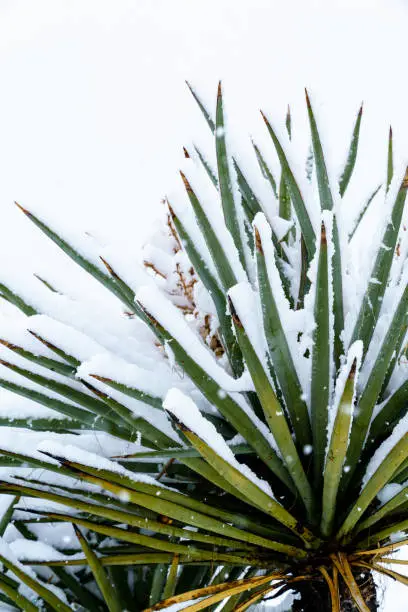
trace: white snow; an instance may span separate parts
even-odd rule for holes
[[[231,235],[226,226],[223,215],[220,197],[214,186],[208,180],[205,170],[201,167],[191,162],[191,160],[184,160],[183,167],[186,171],[185,173],[188,180],[198,198],[206,216],[210,222],[212,227],[231,266],[237,281],[242,281],[247,280],[247,276],[241,265],[239,258],[238,253]],[[175,196],[171,201],[175,201]]]
[[[10,543],[10,548],[19,561],[32,561],[45,559],[48,560],[58,560],[63,559],[66,557],[51,546],[41,541],[33,541],[29,542],[25,539],[17,539]]]
[[[50,342],[69,355],[74,357],[80,361],[84,361],[88,359],[96,353],[100,353],[103,349],[100,345],[86,334],[76,330],[70,326],[60,322],[46,315],[33,315],[26,324],[29,329],[45,340]],[[42,347],[42,343],[36,340],[36,347]],[[51,352],[52,357],[56,359],[56,354]]]
[[[369,480],[384,461],[385,461],[388,454],[397,443],[408,434],[408,414],[402,418],[394,429],[392,434],[381,444],[374,454],[367,467],[365,475],[362,482],[362,489],[366,485]]]
[[[120,303],[78,269],[10,204],[15,198],[63,231],[104,270],[98,255],[103,255],[134,289],[151,281],[137,263],[137,249],[149,230],[149,222],[160,208],[160,198],[180,182],[175,169],[183,165],[181,146],[195,140],[206,156],[212,137],[183,82],[186,75],[214,113],[216,82],[222,76],[226,101],[229,147],[247,174],[247,178],[274,228],[277,202],[257,169],[247,136],[252,134],[279,183],[279,168],[274,149],[256,109],[260,104],[276,129],[292,163],[304,197],[309,203],[317,196],[315,175],[309,185],[304,166],[310,143],[302,86],[309,88],[325,152],[342,237],[348,231],[370,192],[384,176],[388,126],[391,121],[394,131],[395,178],[385,205],[383,189],[376,197],[350,246],[345,273],[346,345],[361,297],[371,274],[374,249],[382,239],[375,227],[380,218],[385,221],[407,159],[408,125],[406,113],[406,82],[401,76],[401,58],[405,56],[407,6],[400,0],[290,0],[281,4],[239,0],[234,11],[224,0],[193,3],[183,0],[95,1],[21,0],[16,3],[4,3],[0,9],[0,74],[5,94],[0,101],[1,116],[5,117],[0,145],[2,176],[0,191],[3,229],[0,251],[3,264],[0,276],[69,328],[59,337],[54,329],[51,335],[82,360],[106,353],[106,367],[113,357],[145,372],[157,368],[157,387],[164,387],[165,360],[151,341],[151,336],[136,321],[123,318]],[[356,112],[362,98],[365,102],[358,161],[365,170],[354,176],[341,203],[337,201],[336,177],[341,174]],[[310,333],[303,313],[285,320],[290,338],[303,330],[302,343],[290,345],[306,396],[308,389],[308,362],[300,356],[310,344]],[[8,427],[1,435],[0,446],[8,442],[31,453],[44,434],[20,435]],[[394,305],[397,292],[390,288],[366,364],[371,362]],[[395,581],[386,591],[384,609],[396,610],[407,597]],[[108,436],[81,435],[75,444],[95,450],[111,446]],[[24,416],[33,409],[32,402],[17,399],[10,406],[11,414]],[[37,271],[66,295],[54,296],[36,280],[28,276]],[[393,266],[392,283],[396,285],[408,247],[405,231],[399,263]],[[288,100],[292,108],[292,143],[286,136],[283,121]],[[75,330],[88,334],[100,348],[94,350],[77,338]],[[390,391],[407,375],[402,363],[391,380]],[[6,304],[0,304],[7,324],[18,315]],[[1,414],[5,411],[9,394],[0,392]],[[17,331],[25,346],[35,348],[33,342]],[[288,30],[279,24],[291,23],[291,43],[288,47]],[[209,255],[202,240],[199,249],[204,258]],[[296,249],[288,249],[289,260],[294,261]],[[54,438],[74,443],[74,436]],[[316,228],[320,216],[311,210]],[[359,62],[355,62],[357,40],[359,45]],[[377,78],[386,73],[387,86]],[[37,353],[47,355],[46,349],[39,345]],[[277,25],[271,38],[271,22]],[[228,384],[220,392],[233,390]],[[46,415],[42,407],[35,415]],[[199,245],[199,232],[193,232]]]
[[[249,467],[237,461],[232,451],[223,438],[217,431],[213,424],[205,419],[189,396],[184,395],[180,390],[174,388],[169,390],[163,403],[164,408],[176,416],[186,427],[190,429],[196,434],[222,458],[271,497],[273,498],[273,494],[269,484],[265,481],[257,477]]]
[[[33,570],[28,566],[22,565],[12,549],[5,541],[3,538],[0,538],[0,555],[29,577],[37,581],[38,581],[38,578]],[[68,603],[65,595],[62,590],[51,584],[47,584],[45,588],[46,588],[59,598],[62,601],[67,604]],[[26,542],[27,551],[32,543],[33,542]],[[13,574],[11,570],[9,570],[18,582],[20,582],[19,578]],[[33,594],[30,588],[25,586],[23,587],[29,590],[29,593]]]
[[[253,226],[257,228],[260,236],[264,253],[268,276],[269,281],[281,321],[292,357],[302,388],[306,392],[310,385],[310,360],[305,359],[302,355],[304,351],[299,347],[298,338],[299,331],[304,329],[304,312],[291,310],[285,295],[275,261],[274,246],[273,248],[271,228],[264,214],[259,212],[254,219]]]
[[[100,470],[107,470],[116,474],[125,476],[136,482],[141,482],[158,486],[164,486],[158,481],[144,474],[131,472],[117,463],[106,458],[98,454],[92,453],[73,445],[64,445],[57,442],[52,442],[47,440],[40,443],[37,449],[39,453],[48,453],[72,462],[79,463]]]
[[[344,391],[348,376],[350,372],[354,360],[357,360],[354,387],[354,392],[351,404],[351,411],[352,409],[349,431],[350,434],[354,414],[353,413],[355,399],[362,356],[363,348],[363,343],[359,340],[351,345],[347,353],[346,363],[341,366],[336,382],[333,400],[329,410],[329,416],[327,430],[327,439],[326,454],[327,454],[337,413],[339,408],[342,395]]]
[[[389,483],[378,493],[377,497],[381,503],[381,505],[384,505],[400,492],[404,487],[402,485],[395,483]]]
[[[248,282],[244,282],[236,285],[231,288],[228,293],[237,314],[252,345],[259,360],[264,366],[265,372],[267,372],[266,357],[267,349],[266,342],[263,331],[261,306],[258,293],[254,291]]]
[[[137,298],[151,315],[159,322],[186,351],[192,359],[206,371],[208,375],[212,377],[222,389],[229,391],[241,391],[243,388],[241,381],[233,379],[226,371],[217,364],[212,353],[205,346],[194,332],[189,327],[185,319],[177,308],[168,300],[163,295],[156,287],[141,287],[137,293]]]
[[[114,380],[114,381],[139,390],[157,397],[163,396],[171,383],[172,378],[171,373],[164,363],[158,362],[154,371],[142,368],[135,364],[130,363],[114,355],[106,353],[96,353],[88,360],[83,362],[78,369],[78,377],[84,378],[94,374]]]

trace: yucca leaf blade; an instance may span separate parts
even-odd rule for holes
[[[171,564],[174,554],[168,553],[145,553],[139,554],[134,553],[107,555],[100,558],[102,565],[107,566],[152,565],[159,563]],[[229,554],[216,553],[212,551],[208,552],[196,553],[193,558],[189,555],[179,555],[180,565],[197,566],[207,565],[213,567],[214,563],[226,564],[226,563],[238,566],[245,566],[249,563],[247,558]],[[76,559],[50,560],[36,560],[36,565],[40,566],[45,565],[51,567],[73,567],[87,565],[86,558],[74,558]],[[258,561],[259,568],[266,568],[270,567],[270,562]]]
[[[20,210],[46,235],[65,253],[76,263],[104,286],[123,302],[128,307],[139,316],[143,319],[143,313],[139,311],[133,299],[129,300],[129,292],[124,292],[122,288],[111,275],[105,273],[96,265],[81,254],[65,240],[50,228],[47,224],[42,221],[35,215],[23,207],[16,203]],[[29,314],[36,314],[35,311]]]
[[[347,455],[347,464],[350,468],[349,472],[343,475],[343,479],[342,488],[344,488],[350,480],[358,461],[368,430],[374,407],[379,396],[385,376],[398,339],[401,326],[406,327],[408,320],[408,286],[406,286],[400,298],[392,319],[376,359],[358,402],[358,410],[354,419],[350,438],[350,442]]]
[[[213,170],[201,151],[197,146],[194,146],[194,148],[198,157],[213,185],[218,189],[218,181],[214,171]]]
[[[271,497],[267,494],[237,469],[226,461],[219,455],[195,433],[189,430],[183,429],[183,431],[186,436],[203,457],[207,461],[229,481],[236,488],[244,493],[245,497],[258,507],[262,508],[265,513],[269,514],[292,531],[306,542],[312,542],[314,538],[309,530],[300,526],[296,519]],[[280,543],[274,543],[276,546],[275,550],[289,554],[303,556],[302,552],[298,549],[293,549],[284,545],[284,549]]]
[[[351,241],[353,237],[369,207],[371,203],[381,188],[383,186],[381,182],[375,189],[372,193],[363,207],[356,220],[352,228],[349,233],[349,241]]]
[[[314,314],[316,325],[313,335],[314,343],[312,353],[311,402],[311,415],[313,438],[314,482],[319,490],[322,480],[326,443],[328,416],[328,409],[330,393],[330,383],[331,373],[330,369],[331,357],[330,318],[330,297],[328,248],[325,225],[322,221],[320,245],[316,283],[316,292],[314,310]]]
[[[187,80],[186,84],[200,109],[212,133],[213,132],[215,131],[215,124],[210,115],[208,111],[205,107],[195,90]]]
[[[90,612],[99,612],[101,608],[102,602],[96,596],[92,594],[86,586],[80,584],[80,582],[68,571],[60,567],[56,566],[51,569],[52,571],[71,593],[73,593],[77,600]]]
[[[169,204],[169,211],[178,234],[194,268],[213,299],[219,320],[223,344],[228,354],[233,371],[237,376],[241,374],[243,369],[242,358],[231,328],[231,322],[227,312],[225,295],[195,247],[194,242],[190,237],[179,218]],[[223,263],[221,260],[224,256],[221,246],[206,217],[203,210],[190,185],[184,176],[186,188],[198,222],[210,251],[214,256],[216,251],[220,257],[216,259],[219,274],[225,288],[235,279],[234,275],[227,259]]]
[[[178,448],[171,448],[161,451],[144,451],[117,457],[116,458],[120,459],[143,458],[161,459],[176,458],[183,458],[200,457],[198,451],[193,448],[180,449]],[[233,445],[229,445],[234,454],[253,454],[254,452],[252,448],[247,444],[235,444]],[[205,418],[208,418],[207,414]]]
[[[246,208],[250,214],[248,218],[250,224],[257,213],[261,211],[261,206],[243,172],[234,157],[233,160],[233,165],[236,172],[237,176],[238,187],[242,196],[246,202]]]
[[[401,221],[405,203],[408,184],[408,169],[401,184],[401,185],[392,210],[391,217],[387,225],[372,271],[367,289],[363,297],[362,302],[352,336],[351,343],[358,339],[362,339],[364,346],[364,357],[368,349],[380,311],[383,298],[388,281],[395,250],[400,229]]]
[[[339,181],[339,189],[341,197],[343,197],[350,181],[354,170],[357,157],[358,148],[360,133],[361,123],[363,112],[363,105],[361,105],[359,110],[353,130],[352,136],[345,166]]]
[[[279,402],[263,367],[246,333],[243,325],[234,306],[234,294],[232,289],[229,295],[231,309],[237,337],[258,396],[264,411],[266,420],[278,446],[287,468],[305,505],[310,518],[313,513],[313,494],[302,465],[283,410]]]
[[[95,578],[97,584],[103,596],[105,602],[110,612],[121,612],[121,606],[119,600],[116,598],[114,590],[108,579],[108,577],[101,563],[84,536],[76,525],[72,524],[77,538],[85,555],[89,566]]]
[[[245,257],[237,209],[237,204],[235,201],[227,151],[226,141],[222,91],[221,82],[218,87],[216,115],[215,137],[218,174],[218,181],[225,222],[227,227],[230,232],[239,255],[240,261],[245,270]]]
[[[250,224],[252,224],[255,217],[258,213],[262,213],[262,207],[257,197],[245,177],[242,171],[234,159],[234,168],[236,169],[238,182],[238,186],[242,196],[244,205],[244,210],[247,211],[247,219]],[[285,251],[274,230],[271,228],[273,244],[279,256],[285,263],[289,263],[289,261]],[[288,280],[282,270],[282,266],[278,266],[282,284],[284,285],[285,292],[289,297],[290,295]],[[251,249],[253,249],[254,243],[252,233],[251,234]],[[289,301],[292,298],[288,297]]]
[[[16,494],[11,500],[0,521],[0,537],[4,537],[3,536],[12,518],[14,510],[15,505],[19,502],[20,496]]]
[[[76,370],[81,364],[81,361],[76,358],[72,355],[69,354],[65,351],[31,329],[26,330],[34,337],[50,350],[53,352]]]
[[[149,405],[153,408],[160,410],[162,409],[162,398],[154,396],[138,388],[129,386],[106,377],[96,374],[90,374],[91,377],[120,392],[139,401]]]
[[[307,108],[311,132],[318,186],[321,208],[321,210],[332,210],[334,204],[329,182],[325,160],[318,130],[316,122],[307,90],[305,90]]]
[[[378,441],[390,434],[393,428],[400,418],[404,417],[408,408],[408,381],[405,381],[387,400],[383,407],[370,424],[369,434],[365,445],[365,449],[372,449],[375,445],[378,446]]]
[[[291,219],[291,203],[289,191],[286,184],[284,173],[282,174],[279,186],[279,216],[283,219],[290,221]],[[285,240],[287,243],[287,236]]]
[[[274,177],[264,158],[257,145],[254,142],[252,142],[259,166],[264,177],[269,183],[276,198],[278,198],[277,185]]]
[[[296,433],[296,438],[301,448],[310,444],[312,440],[308,410],[303,398],[303,392],[290,350],[270,281],[265,253],[266,246],[255,221],[255,240],[257,273],[263,319],[263,326],[270,356],[277,379],[284,398],[287,409],[290,415],[293,428]],[[270,257],[269,265],[273,267],[273,258]]]
[[[252,588],[273,580],[280,577],[280,574],[269,574],[266,576],[259,576],[247,579],[245,578],[197,589],[191,590],[179,595],[173,597],[166,601],[162,601],[157,605],[144,611],[145,612],[153,612],[167,607],[173,605],[179,605],[189,601],[199,599],[208,596],[205,600],[186,608],[183,606],[184,609],[199,610],[212,604],[222,600],[232,595]],[[196,605],[202,606],[197,609]]]
[[[145,419],[136,416],[130,409],[98,390],[88,383],[82,381],[85,386],[99,397],[95,398],[80,391],[70,386],[27,370],[16,365],[0,360],[0,363],[13,371],[39,385],[44,389],[48,389],[82,406],[86,411],[73,407],[65,410],[72,413],[72,417],[95,426],[95,418],[98,418],[98,428],[105,430],[121,431],[121,429],[130,431],[130,437],[139,431],[151,442],[158,444],[166,444],[171,443],[171,439]],[[61,407],[62,403],[58,400],[52,400],[49,407],[56,406]],[[123,420],[120,426],[116,425],[118,414]],[[0,380],[0,386],[5,386],[4,381]],[[92,420],[92,414],[95,415]]]
[[[371,502],[382,488],[387,484],[396,470],[408,456],[408,434],[404,434],[387,455],[385,459],[366,483],[357,499],[353,505],[338,533],[336,538],[341,539],[348,535],[361,518]]]
[[[14,588],[4,580],[0,574],[0,590],[14,603],[22,610],[26,612],[39,612],[40,608],[36,606],[31,602],[15,588]]]
[[[400,492],[395,495],[388,501],[381,506],[377,511],[372,514],[358,525],[357,533],[366,529],[370,528],[375,524],[391,513],[403,504],[407,503],[408,491],[408,487],[404,487]]]
[[[177,574],[179,566],[179,555],[174,555],[173,559],[170,566],[167,576],[166,581],[163,592],[163,599],[165,600],[173,596],[175,592],[177,581]]]
[[[334,343],[333,348],[336,371],[340,364],[340,357],[343,353],[343,348],[341,339],[341,335],[344,325],[343,286],[342,278],[340,240],[334,207],[334,203],[321,142],[311,103],[306,90],[306,100],[312,139],[321,210],[333,211],[332,230],[332,238],[334,249],[331,263],[332,271],[333,297],[334,325]]]
[[[235,274],[220,242],[201,204],[190,183],[184,173],[180,172],[188,196],[198,223],[204,237],[209,250],[211,254],[219,276],[225,290],[229,289],[233,285],[237,282]]]
[[[42,487],[38,489],[14,483],[0,482],[2,490],[15,491],[29,497],[44,499],[67,506],[76,510],[98,517],[112,521],[118,524],[126,524],[134,528],[145,529],[158,534],[191,542],[199,542],[213,546],[226,547],[231,548],[238,545],[240,549],[253,549],[253,546],[246,543],[239,543],[235,540],[206,533],[188,531],[180,527],[163,523],[155,519],[144,516],[139,516],[131,513],[122,508],[113,509],[106,506],[106,500],[104,506],[97,502],[98,496],[93,496],[94,501],[90,502],[86,502],[71,495],[63,495],[48,491]],[[237,535],[237,531],[233,532]]]
[[[304,201],[298,185],[291,169],[284,151],[271,125],[265,115],[262,115],[269,133],[274,143],[282,168],[282,170],[285,174],[286,183],[289,191],[292,203],[294,208],[304,237],[305,243],[309,258],[313,257],[315,250],[315,233]]]
[[[229,514],[218,507],[213,507],[176,492],[162,488],[123,478],[116,473],[93,469],[92,467],[70,462],[70,466],[75,468],[74,473],[79,470],[83,479],[96,484],[107,490],[118,495],[125,493],[128,497],[130,503],[134,503],[159,514],[167,516],[182,523],[187,524],[237,540],[271,549],[274,545],[273,541],[267,538],[259,536],[249,531],[252,527],[251,521],[247,519],[247,524],[242,523],[242,530],[227,523],[239,523],[239,516],[233,513]]]
[[[23,298],[12,291],[4,284],[0,282],[0,297],[1,297],[18,308],[22,312],[27,316],[31,316],[37,314],[37,310],[31,305],[26,302]]]
[[[10,570],[13,574],[33,591],[42,599],[54,610],[58,612],[70,612],[71,608],[65,604],[62,600],[46,587],[37,579],[33,578],[31,574],[23,570],[20,565],[13,561],[1,551],[0,554],[0,560],[6,568]],[[35,606],[31,609],[36,610]]]
[[[324,536],[330,536],[332,529],[336,511],[336,502],[337,494],[348,444],[349,434],[353,413],[353,400],[355,392],[355,377],[357,365],[357,359],[355,358],[352,364],[340,399],[335,418],[325,462],[322,510],[321,530]]]
[[[332,222],[332,238],[334,250],[332,257],[332,275],[333,297],[334,333],[333,346],[333,358],[336,371],[339,369],[342,355],[344,354],[344,348],[342,339],[342,335],[344,327],[344,312],[343,289],[343,284],[340,241],[339,230],[335,213]]]
[[[230,395],[220,398],[219,386],[194,360],[188,353],[183,346],[150,315],[149,315],[156,326],[160,327],[160,333],[165,335],[178,363],[182,364],[185,371],[197,387],[211,404],[216,407],[224,417],[244,438],[256,451],[259,456],[278,477],[290,488],[292,487],[291,480],[280,459],[265,438],[248,415]]]
[[[393,137],[392,128],[390,125],[389,132],[388,144],[387,167],[387,176],[386,191],[388,192],[390,185],[392,181],[394,172],[393,163]]]
[[[9,349],[16,354],[34,363],[59,374],[71,378],[75,377],[75,368],[70,365],[45,356],[36,354],[22,347],[0,338],[0,344]]]
[[[162,597],[162,593],[166,582],[167,566],[163,564],[157,564],[154,570],[149,598],[149,605],[154,606]]]
[[[359,544],[359,548],[366,549],[373,545],[378,547],[378,543],[390,539],[391,536],[396,533],[405,533],[408,529],[408,520],[404,519],[404,520],[396,522],[371,533],[370,532],[362,538]],[[396,542],[386,548],[388,552],[393,552],[393,549],[395,549],[406,544],[406,540],[402,540],[401,542]]]
[[[34,431],[41,431],[70,432],[87,429],[82,421],[70,419],[58,418],[37,418],[28,416],[24,418],[15,418],[11,417],[7,418],[0,418],[0,427],[5,427],[22,428]]]
[[[195,547],[188,545],[184,545],[172,543],[166,540],[157,538],[152,536],[147,536],[121,527],[117,527],[110,525],[106,525],[102,523],[85,519],[67,514],[52,512],[47,512],[46,516],[50,519],[74,524],[108,537],[133,544],[139,544],[148,548],[160,551],[173,553],[183,553],[194,557]]]
[[[388,384],[395,370],[395,366],[399,363],[402,356],[403,350],[404,341],[407,333],[407,329],[402,326],[396,343],[395,345],[394,354],[389,364],[385,378],[382,385],[381,394],[381,399],[383,398],[387,391]]]
[[[73,405],[50,397],[45,394],[30,388],[12,382],[5,379],[0,378],[0,387],[24,397],[54,410],[74,421],[82,422],[84,426],[90,429],[95,429],[96,425],[100,431],[105,431],[125,440],[129,440],[129,434],[126,430],[119,427],[112,422]]]

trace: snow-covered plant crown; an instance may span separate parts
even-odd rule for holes
[[[72,259],[119,300],[100,307],[97,316],[44,281],[41,291],[16,291],[9,283],[0,284],[1,296],[23,314],[2,327],[1,387],[26,399],[17,402],[9,392],[2,398],[1,425],[12,427],[1,436],[3,518],[0,524],[0,590],[4,601],[25,610],[69,610],[78,605],[87,610],[158,610],[177,603],[192,611],[225,602],[222,610],[243,610],[275,592],[300,591],[311,581],[325,588],[328,609],[339,610],[346,590],[359,610],[368,610],[362,582],[373,570],[406,580],[385,565],[383,558],[403,543],[408,525],[408,383],[404,347],[407,325],[407,242],[403,222],[408,176],[394,176],[391,132],[386,182],[362,205],[353,225],[342,222],[341,207],[356,164],[362,109],[358,113],[344,170],[337,185],[329,175],[311,103],[306,95],[313,148],[305,172],[289,160],[292,121],[288,112],[285,134],[278,135],[266,116],[262,116],[280,167],[279,176],[260,147],[253,145],[259,172],[252,185],[237,157],[228,154],[221,87],[218,92],[215,121],[192,89],[215,140],[216,170],[197,147],[193,156],[185,148],[184,195],[165,204],[165,221],[144,252],[147,283],[139,288],[128,267],[86,254],[21,205],[21,211]],[[361,221],[376,195],[386,198],[365,279],[349,255]]]

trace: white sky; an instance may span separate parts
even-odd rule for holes
[[[408,2],[400,0],[308,0],[300,1],[281,0],[0,0],[0,214],[1,224],[0,257],[6,267],[57,276],[56,261],[64,273],[70,268],[13,207],[13,200],[77,229],[79,233],[88,230],[105,239],[138,244],[147,236],[149,223],[159,209],[159,201],[176,180],[182,145],[190,143],[201,120],[183,82],[188,77],[211,102],[219,78],[223,78],[227,97],[235,125],[245,131],[260,106],[283,117],[287,101],[298,108],[307,84],[318,107],[320,124],[331,146],[330,155],[341,155],[348,140],[351,123],[361,100],[365,100],[366,158],[361,160],[374,187],[381,180],[384,167],[388,124],[393,123],[397,156],[408,162],[408,83],[406,74]],[[404,590],[392,610],[403,610],[408,597]]]

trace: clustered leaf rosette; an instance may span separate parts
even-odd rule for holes
[[[293,162],[292,120],[288,109],[285,134],[275,130],[266,115],[262,115],[270,141],[253,145],[252,165],[257,163],[257,174],[250,175],[228,141],[221,83],[214,118],[189,84],[216,144],[213,161],[198,148],[184,149],[185,162],[181,176],[182,192],[164,201],[164,219],[143,254],[144,276],[121,257],[90,252],[18,204],[21,211],[93,279],[89,287],[98,302],[96,315],[87,302],[68,297],[51,282],[37,275],[34,285],[16,290],[4,270],[0,296],[22,314],[0,320],[1,376],[0,423],[11,435],[0,438],[2,517],[0,524],[0,600],[20,609],[157,610],[176,604],[186,610],[216,609],[242,611],[263,600],[317,585],[327,596],[327,609],[340,610],[345,592],[352,597],[358,610],[369,611],[364,586],[374,570],[406,583],[407,579],[389,566],[400,562],[389,555],[408,541],[408,380],[405,354],[408,308],[405,208],[408,174],[394,166],[391,130],[389,139],[386,185],[377,187],[347,223],[348,188],[354,179],[363,107],[357,115],[345,165],[338,182],[329,173],[309,95],[306,101],[312,144],[304,173]],[[368,212],[380,196],[386,198],[377,225],[365,268],[353,258]]]

